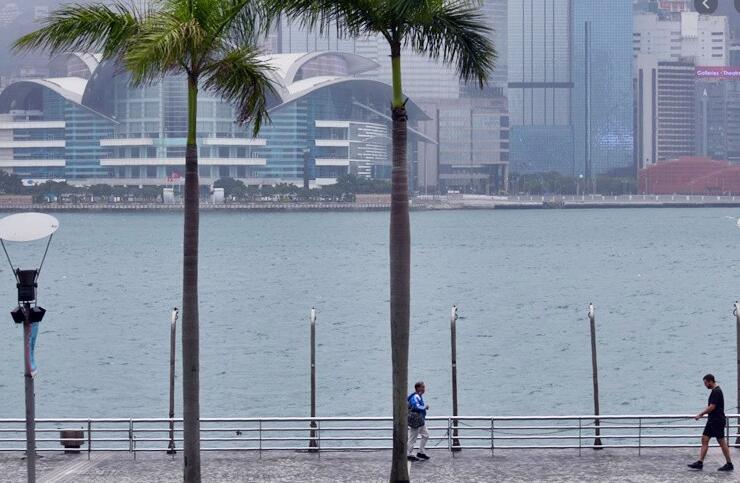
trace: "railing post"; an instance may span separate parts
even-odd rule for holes
[[[451,418],[448,417],[447,438],[448,436],[448,451],[453,452],[453,451],[452,447]],[[454,453],[453,453],[453,457],[454,457]]]
[[[317,435],[317,452],[320,459],[321,445],[321,424],[320,426],[321,421],[317,421],[317,431],[316,429]]]
[[[492,457],[494,454],[494,419],[492,416],[491,421],[491,429],[490,433],[491,437],[491,451]]]
[[[87,429],[88,443],[88,459],[89,461],[91,457],[92,445],[92,439],[91,435],[92,427],[92,423],[90,419],[88,419]]]
[[[578,422],[579,426],[579,433],[578,442],[579,446],[578,447],[578,452],[579,456],[581,456],[582,448],[582,420],[579,416]]]
[[[642,426],[642,418],[639,418],[638,421],[638,456],[641,456],[641,446],[642,430],[641,432]]]
[[[131,418],[129,421],[128,435],[129,441],[129,452],[133,452],[133,421]]]
[[[261,460],[262,456],[262,421],[260,418],[259,423],[259,429],[258,433],[259,441],[259,457]]]

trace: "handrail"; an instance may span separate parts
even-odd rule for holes
[[[525,449],[573,449],[581,453],[583,449],[595,448],[593,435],[596,429],[600,430],[601,448],[636,449],[639,456],[644,448],[697,448],[703,422],[694,422],[691,414],[629,414],[622,415],[449,416],[431,416],[426,419],[430,435],[428,447],[453,451],[469,449],[502,450]],[[392,418],[387,416],[323,416],[317,417],[220,417],[201,418],[201,446],[203,451],[265,451],[306,451],[317,452],[357,450],[388,450],[392,441]],[[39,452],[63,451],[63,443],[67,450],[91,452],[110,451],[131,453],[135,459],[137,452],[167,452],[170,441],[170,423],[174,424],[175,448],[181,448],[183,441],[182,418],[40,418],[36,420]],[[25,451],[25,418],[0,418],[0,453]],[[727,414],[727,433],[730,438],[738,437],[740,430],[739,414]],[[73,436],[55,437],[54,433],[71,429],[78,431]],[[458,430],[453,444],[452,427]]]

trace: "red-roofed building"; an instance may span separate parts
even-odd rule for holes
[[[731,164],[727,161],[714,160],[701,157],[682,157],[675,160],[657,163],[639,171],[638,180],[638,189],[640,193],[647,194],[740,194],[740,166]]]

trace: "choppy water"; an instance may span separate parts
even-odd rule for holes
[[[740,216],[737,209],[647,209],[625,210],[413,212],[412,333],[411,379],[425,379],[433,414],[449,414],[449,306],[459,304],[458,355],[461,414],[587,414],[591,409],[590,351],[586,307],[590,300],[596,304],[603,413],[695,412],[707,398],[700,376],[713,371],[725,389],[728,408],[735,405],[735,324],[731,305],[740,295],[740,231],[731,217]],[[389,415],[390,381],[386,213],[203,213],[201,246],[202,410],[204,416],[306,415],[309,398],[308,310],[313,304],[318,308],[318,403],[320,415]],[[166,416],[170,307],[180,304],[181,214],[122,213],[118,214],[59,214],[61,224],[41,278],[40,302],[48,311],[38,342],[37,417],[108,416]],[[0,324],[0,417],[23,417],[22,331],[7,315]],[[11,310],[16,289],[8,269],[2,265],[0,306]],[[11,245],[11,255],[34,264],[42,248]]]

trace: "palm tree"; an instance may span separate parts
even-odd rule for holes
[[[52,53],[81,51],[94,53],[102,52],[103,58],[118,62],[130,73],[133,85],[138,86],[154,83],[169,75],[180,75],[187,84],[188,100],[188,127],[186,144],[184,209],[182,335],[183,359],[184,473],[185,482],[201,482],[200,453],[198,266],[199,205],[198,154],[196,140],[197,99],[199,90],[206,90],[234,104],[239,124],[251,122],[255,136],[263,121],[267,118],[266,97],[274,91],[269,79],[270,69],[258,56],[259,52],[254,46],[256,36],[270,26],[268,12],[258,0],[158,0],[145,10],[121,3],[64,6],[50,14],[41,28],[17,40],[13,47],[19,51],[39,49]]]
[[[465,0],[290,0],[279,4],[285,13],[309,28],[317,28],[321,31],[336,27],[341,34],[353,36],[382,36],[388,43],[390,50],[392,77],[392,194],[390,224],[390,300],[393,400],[393,455],[390,480],[394,482],[409,480],[406,460],[408,365],[410,300],[410,239],[407,152],[407,124],[406,99],[403,93],[401,70],[401,56],[404,48],[455,66],[461,78],[466,81],[476,80],[483,88],[493,68],[496,55],[494,47],[486,35],[491,31],[486,27],[478,7],[480,2]]]

